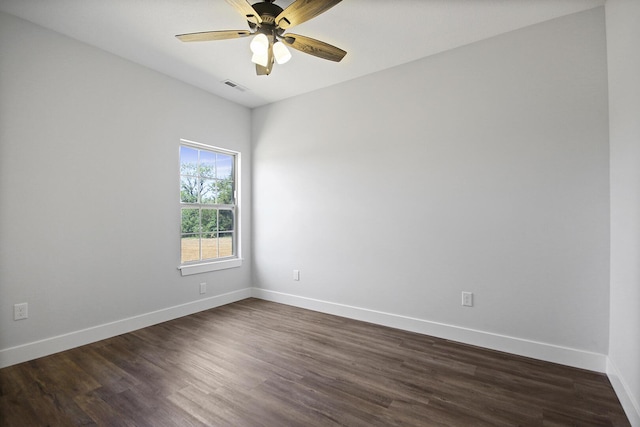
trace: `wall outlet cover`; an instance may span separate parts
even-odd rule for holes
[[[14,304],[14,320],[20,320],[27,319],[28,317],[28,303],[20,303],[18,304]]]
[[[462,305],[465,306],[472,307],[473,305],[473,293],[471,292],[462,292]]]

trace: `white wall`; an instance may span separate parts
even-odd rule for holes
[[[609,225],[607,87],[604,10],[599,8],[533,26],[359,79],[254,110],[252,121],[254,204],[254,280],[264,296],[309,306],[361,308],[363,313],[392,314],[401,319],[475,330],[486,337],[469,340],[492,347],[490,339],[503,339],[496,347],[508,350],[508,339],[597,358],[595,365],[574,360],[562,362],[603,370],[608,346]],[[475,292],[475,307],[465,309],[459,304],[462,290]],[[292,269],[301,270],[301,281],[292,281]]]
[[[607,46],[608,57],[611,178],[611,295],[610,317],[609,374],[628,415],[634,425],[640,426],[640,76],[640,2],[629,0],[607,0],[606,7]]]
[[[30,343],[155,312],[149,322],[206,308],[216,301],[205,299],[251,287],[250,259],[240,268],[182,278],[176,268],[179,264],[178,149],[180,137],[240,151],[247,166],[243,170],[243,244],[247,251],[250,240],[250,110],[127,61],[6,14],[0,14],[0,332],[0,366],[121,331],[120,327],[86,333],[80,339],[38,348],[15,355]],[[29,319],[13,321],[13,303],[29,303]],[[200,282],[208,282],[208,293],[202,297],[197,290]],[[128,326],[143,326],[145,322],[136,317]],[[157,312],[177,306],[181,308],[162,315]]]

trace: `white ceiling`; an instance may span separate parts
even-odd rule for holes
[[[332,85],[543,21],[603,5],[605,0],[345,0],[323,14],[290,30],[295,33],[321,40],[346,50],[347,56],[339,63],[324,60],[292,50],[293,58],[285,65],[276,65],[270,76],[256,76],[249,48],[250,38],[184,44],[175,38],[176,34],[202,31],[248,29],[246,20],[224,0],[0,0],[0,10],[17,16],[120,56],[168,75],[245,106],[255,107]],[[243,92],[222,84],[227,78],[248,89]],[[293,0],[276,0],[276,4],[286,8]]]

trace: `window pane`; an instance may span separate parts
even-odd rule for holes
[[[233,238],[233,233],[220,233],[218,238],[219,250],[219,257],[226,257],[234,255]]]
[[[217,232],[218,222],[218,214],[217,216],[218,211],[215,209],[202,209],[202,232]]]
[[[219,222],[218,226],[220,231],[234,231],[234,218],[233,211],[229,210],[219,210]]]
[[[181,233],[200,233],[200,213],[199,209],[182,209],[181,212],[182,217],[181,222]]]
[[[218,258],[218,243],[216,237],[215,239],[215,234],[208,233],[203,235],[202,242],[202,255],[203,259],[207,259]]]
[[[216,156],[216,167],[217,171],[216,176],[219,179],[232,179],[233,175],[233,169],[234,157],[229,155],[217,153]]]
[[[201,150],[200,153],[200,161],[199,165],[200,165],[199,169],[201,177],[206,178],[215,178],[215,168],[216,154],[212,152]]]
[[[197,178],[193,177],[185,176],[181,176],[180,193],[180,201],[184,203],[198,203],[198,191]]]
[[[181,262],[183,263],[193,261],[198,261],[200,258],[200,240],[198,235],[183,235],[181,239]]]
[[[233,183],[230,178],[225,180],[221,180],[216,182],[217,189],[218,193],[218,204],[235,204],[234,198],[234,194]]]
[[[235,179],[236,155],[221,153],[214,149],[210,149],[186,146],[180,146],[180,192],[181,214],[181,263],[188,263],[234,256],[235,252],[236,225],[235,220]]]
[[[181,175],[188,175],[195,176],[197,171],[198,155],[198,150],[190,147],[180,146],[180,170]]]
[[[201,203],[206,204],[212,204],[216,203],[218,194],[218,189],[217,184],[215,180],[203,180],[201,184]]]

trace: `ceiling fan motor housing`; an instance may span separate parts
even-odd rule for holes
[[[276,4],[272,3],[266,2],[262,2],[254,4],[253,7],[258,14],[262,20],[262,26],[263,24],[276,26],[276,17],[282,13],[283,9]],[[248,22],[251,23],[251,21]]]
[[[267,35],[275,35],[274,32],[279,36],[285,31],[277,26],[279,25],[275,21],[276,17],[282,13],[283,9],[272,2],[274,0],[268,0],[251,5],[259,15],[262,20],[262,24],[257,24],[248,20],[249,27],[253,30],[264,33]]]

